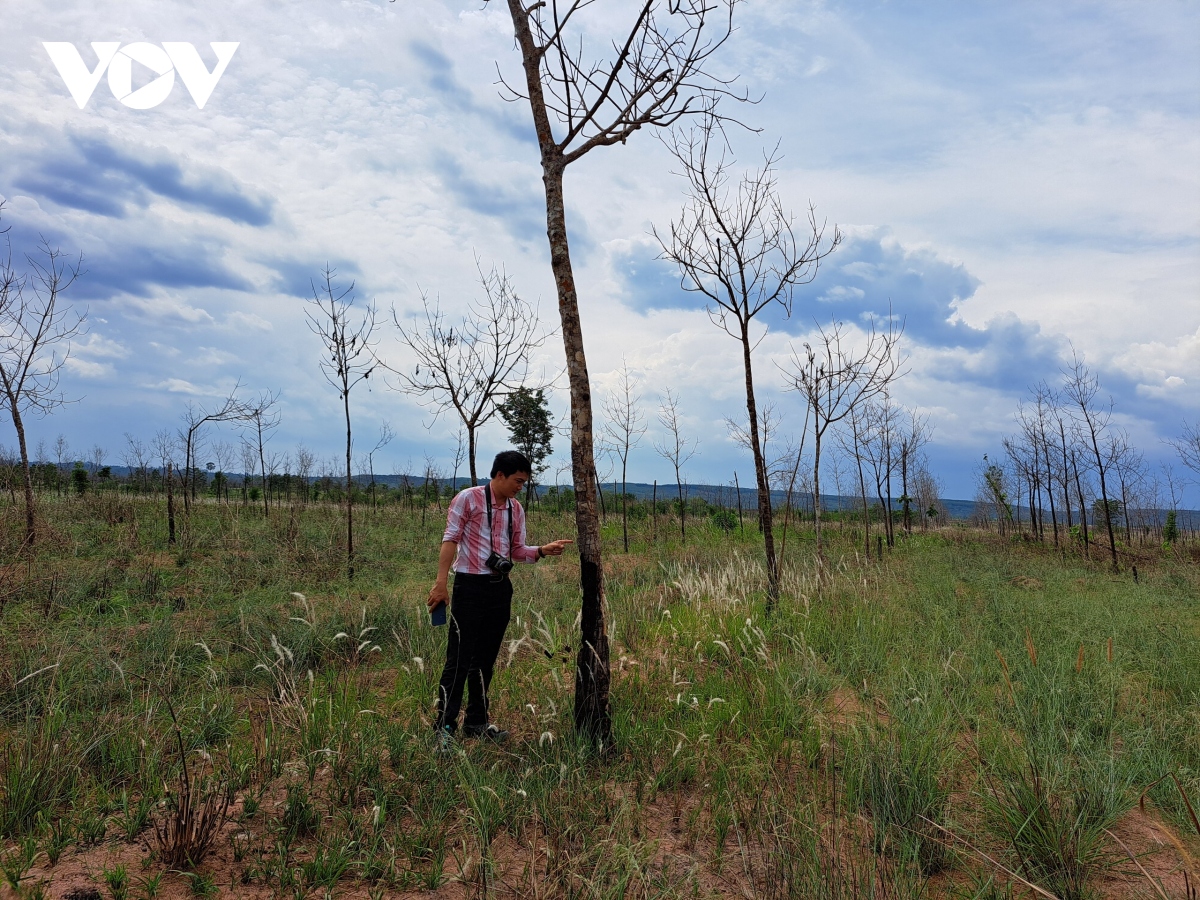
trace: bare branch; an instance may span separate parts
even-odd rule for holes
[[[475,449],[478,429],[495,416],[502,396],[525,384],[528,373],[530,352],[542,346],[550,335],[541,329],[537,309],[518,295],[505,271],[494,266],[486,274],[476,260],[484,298],[471,303],[469,312],[457,326],[448,324],[440,306],[422,293],[423,318],[405,326],[393,306],[392,318],[402,340],[416,361],[411,371],[388,365],[387,369],[397,377],[399,390],[415,395],[434,412],[434,419],[453,410],[468,432],[468,455],[472,484],[476,481]]]

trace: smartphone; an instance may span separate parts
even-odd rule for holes
[[[447,603],[441,603],[431,611],[431,622],[433,627],[445,626],[447,623]]]

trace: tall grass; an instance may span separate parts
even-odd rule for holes
[[[631,553],[611,556],[607,578],[616,748],[601,757],[574,739],[571,716],[578,577],[566,560],[518,570],[515,612],[493,686],[493,715],[515,735],[504,748],[467,741],[449,761],[431,752],[431,707],[444,646],[423,608],[440,532],[438,516],[386,505],[364,515],[355,585],[342,582],[337,509],[316,505],[264,521],[259,510],[198,504],[179,549],[168,552],[158,506],[134,501],[137,533],[83,506],[62,504],[58,535],[30,564],[0,623],[0,838],[36,838],[46,861],[107,837],[133,835],[179,769],[167,697],[177,711],[184,758],[241,800],[235,872],[220,875],[281,896],[354,890],[376,896],[463,881],[477,895],[692,898],[719,884],[751,897],[937,897],[953,882],[1004,897],[1007,875],[972,853],[950,853],[946,845],[979,847],[1020,877],[1065,897],[1086,897],[1103,874],[1123,871],[1105,834],[1149,785],[1148,800],[1181,831],[1189,822],[1185,796],[1200,796],[1200,653],[1196,652],[1200,575],[1173,559],[1144,562],[1137,586],[1028,547],[954,530],[907,537],[882,560],[861,560],[849,536],[831,529],[827,569],[814,569],[810,533],[789,536],[782,600],[772,615],[765,613],[765,575],[754,540],[697,522],[686,545],[651,541],[650,522],[635,523]],[[570,534],[571,519],[533,510],[531,536]],[[616,547],[621,533],[610,524],[603,536]]]

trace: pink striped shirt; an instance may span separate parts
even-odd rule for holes
[[[442,540],[457,543],[457,552],[453,567],[453,571],[469,574],[494,574],[485,564],[492,550],[515,561],[534,562],[538,561],[538,547],[525,546],[525,515],[521,504],[514,498],[501,507],[493,494],[492,521],[493,540],[490,548],[487,533],[487,512],[484,491],[491,489],[489,484],[464,489],[453,498],[449,506],[447,526]],[[509,504],[512,504],[513,546],[509,548]]]

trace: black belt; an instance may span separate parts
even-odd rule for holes
[[[455,581],[462,580],[469,582],[478,582],[499,583],[508,579],[508,574],[482,574],[466,573],[455,571],[454,576]]]

